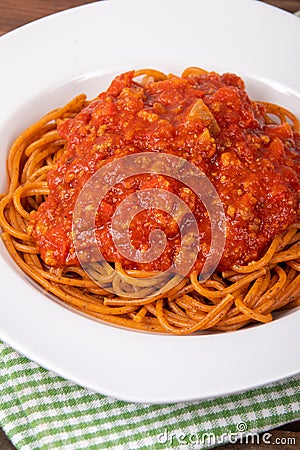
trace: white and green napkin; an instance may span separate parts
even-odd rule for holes
[[[62,378],[30,361],[4,343],[0,343],[0,423],[7,435],[18,450],[45,450],[56,449],[71,450],[86,449],[90,450],[111,449],[116,450],[151,449],[202,449],[229,442],[240,442],[243,437],[252,433],[253,437],[248,436],[248,442],[272,444],[272,432],[265,432],[283,424],[300,419],[300,375],[245,392],[207,400],[160,405],[138,404],[124,402],[92,392]]]

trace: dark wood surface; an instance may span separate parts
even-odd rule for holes
[[[0,36],[18,27],[37,19],[59,11],[85,4],[92,3],[94,0],[0,0]],[[272,431],[272,435],[274,439],[278,438],[278,442],[283,442],[276,445],[276,449],[289,449],[293,450],[300,449],[300,421],[298,421]],[[300,10],[300,0],[276,0],[272,1],[266,0],[265,2],[293,13]],[[224,449],[245,450],[269,450],[272,445],[261,443],[259,445],[246,443],[244,444],[229,444],[217,448],[220,450]],[[0,450],[13,450],[14,446],[10,442],[0,427]]]
[[[299,10],[300,10],[300,1],[298,0],[264,0],[264,2],[282,9],[284,9],[290,12],[294,13]]]

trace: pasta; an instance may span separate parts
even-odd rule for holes
[[[60,163],[67,149],[64,126],[94,104],[83,95],[79,95],[64,106],[49,113],[32,125],[17,138],[10,150],[7,163],[9,179],[8,193],[2,195],[0,203],[0,224],[3,231],[2,238],[10,254],[20,268],[31,278],[63,303],[77,310],[103,321],[120,326],[151,332],[159,332],[183,335],[205,330],[218,331],[233,331],[252,323],[267,323],[272,321],[274,311],[300,306],[300,234],[299,211],[288,217],[283,225],[278,218],[278,229],[260,251],[263,243],[252,260],[250,252],[247,262],[238,259],[231,264],[222,264],[202,283],[198,276],[200,271],[197,265],[181,280],[153,296],[147,296],[152,277],[161,272],[159,266],[130,266],[127,262],[111,261],[109,270],[96,265],[92,266],[102,284],[96,283],[78,263],[75,257],[67,264],[54,264],[42,254],[41,247],[33,231],[38,225],[36,215],[50,194],[49,175]],[[280,154],[285,151],[282,142],[296,155],[294,165],[299,164],[300,149],[299,122],[293,114],[282,107],[268,103],[250,102],[261,127],[269,126],[265,150]],[[133,75],[134,80],[144,77],[141,82],[133,81],[139,89],[172,79],[204,80],[209,75],[209,83],[215,82],[216,76],[194,66],[185,70],[180,78],[150,69],[137,70]],[[215,110],[197,100],[202,110],[202,122],[206,121],[203,133],[209,133],[210,145],[215,145],[222,127],[217,118],[217,107],[214,102]],[[135,286],[142,285],[146,296],[134,299],[122,294],[122,277],[128,281],[134,291]],[[226,214],[228,220],[238,213],[228,206]],[[227,155],[225,142],[222,153],[221,161],[225,162]],[[260,226],[252,219],[251,225],[256,232],[255,226]],[[114,286],[114,292],[109,291],[105,286]],[[236,92],[238,87],[234,85],[231,92]],[[149,279],[149,284],[141,280]],[[153,108],[159,109],[158,103]],[[188,117],[193,117],[195,110]]]

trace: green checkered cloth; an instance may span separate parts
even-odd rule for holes
[[[243,436],[253,433],[254,443],[263,438],[256,434],[295,420],[300,419],[300,375],[256,389],[240,393],[207,400],[159,405],[139,404],[124,402],[92,392],[62,378],[53,373],[42,368],[0,341],[0,424],[17,449],[27,450],[60,449],[66,450],[89,449],[111,449],[115,450],[138,449],[199,449],[213,447],[226,442],[240,442]],[[271,443],[272,438],[268,433],[265,438]]]

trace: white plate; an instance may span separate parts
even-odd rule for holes
[[[128,69],[148,66],[163,70],[177,72],[190,65],[197,65],[209,69],[235,72],[244,77],[252,97],[277,102],[291,109],[300,117],[300,61],[298,57],[300,37],[300,19],[274,8],[252,0],[209,1],[187,0],[114,1],[86,5],[51,16],[28,25],[6,35],[0,39],[0,80],[1,192],[5,189],[5,160],[9,145],[24,128],[52,108],[65,103],[72,96],[83,91],[92,96],[106,87],[114,75]],[[68,379],[101,393],[132,401],[157,403],[206,398],[233,392],[264,384],[300,372],[300,309],[292,311],[270,323],[231,333],[187,336],[182,337],[150,334],[126,330],[97,322],[63,307],[45,295],[17,269],[1,243],[0,272],[0,337],[30,358]]]

